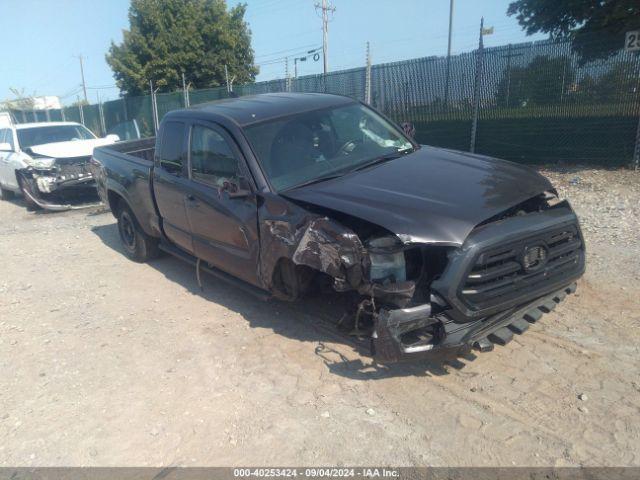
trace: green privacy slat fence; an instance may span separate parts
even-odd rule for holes
[[[416,126],[416,139],[422,143],[463,150],[471,150],[473,118],[478,117],[474,146],[475,152],[528,163],[553,163],[561,161],[615,166],[629,164],[633,158],[640,111],[640,55],[621,51],[608,59],[582,64],[568,41],[545,41],[496,47],[451,56],[447,75],[447,58],[429,57],[371,66],[369,77],[365,67],[333,72],[326,75],[312,75],[233,86],[234,93],[239,96],[275,92],[321,92],[345,95],[363,101],[367,98],[366,87],[370,83],[369,102],[397,122],[410,121]],[[95,105],[83,107],[84,124],[98,134],[117,133],[123,138],[130,138],[130,131],[122,128],[135,120],[142,136],[154,135],[153,111],[150,96],[124,98],[104,103],[102,111],[106,132],[102,132],[99,107]],[[158,119],[171,110],[184,108],[184,94],[180,92],[156,94]],[[226,86],[189,91],[189,103],[193,105],[228,98]],[[60,111],[49,111],[50,120],[81,121],[79,107],[68,107]],[[17,121],[48,121],[44,112],[13,112]]]

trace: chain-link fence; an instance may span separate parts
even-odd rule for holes
[[[608,59],[582,64],[568,41],[544,41],[482,49],[450,57],[430,57],[314,75],[234,86],[234,95],[244,95],[274,92],[322,92],[346,95],[371,104],[398,122],[408,121],[416,125],[416,139],[422,143],[479,153],[529,163],[588,163],[612,166],[627,165],[633,162],[638,142],[640,106],[640,55],[621,51]],[[98,134],[117,133],[122,139],[153,135],[155,128],[152,96],[124,98],[95,105],[42,112],[13,112],[17,121],[73,120],[81,122]],[[226,86],[195,91],[155,94],[158,119],[171,110],[229,97]]]

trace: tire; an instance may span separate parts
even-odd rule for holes
[[[143,263],[154,258],[158,257],[159,253],[158,241],[145,233],[139,226],[131,209],[125,204],[121,202],[118,211],[117,219],[118,229],[124,251],[127,257],[136,262]]]
[[[3,200],[10,200],[14,198],[15,197],[15,193],[13,191],[5,189],[6,188],[0,187],[0,193]]]

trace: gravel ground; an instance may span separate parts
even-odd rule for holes
[[[579,169],[545,171],[580,214],[588,246],[588,268],[577,293],[507,346],[447,364],[427,363],[380,367],[316,320],[327,308],[322,299],[313,298],[297,304],[262,303],[208,277],[201,293],[193,269],[168,256],[145,265],[129,262],[121,252],[113,216],[87,210],[44,215],[27,212],[21,202],[0,202],[0,249],[2,256],[0,283],[0,466],[282,465],[354,465],[371,464],[457,466],[640,465],[640,356],[639,233],[640,175],[627,171]]]

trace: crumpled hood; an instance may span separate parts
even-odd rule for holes
[[[474,227],[480,223],[528,199],[552,189],[550,182],[531,168],[510,162],[468,153],[424,146],[417,151],[397,159],[335,179],[283,192],[285,197],[341,212],[367,221],[385,228],[399,236],[404,243],[432,243],[460,246]]]
[[[113,144],[115,140],[104,138],[99,139],[78,140],[37,145],[30,147],[31,151],[39,155],[55,158],[68,158],[86,156],[91,156],[95,147]]]

